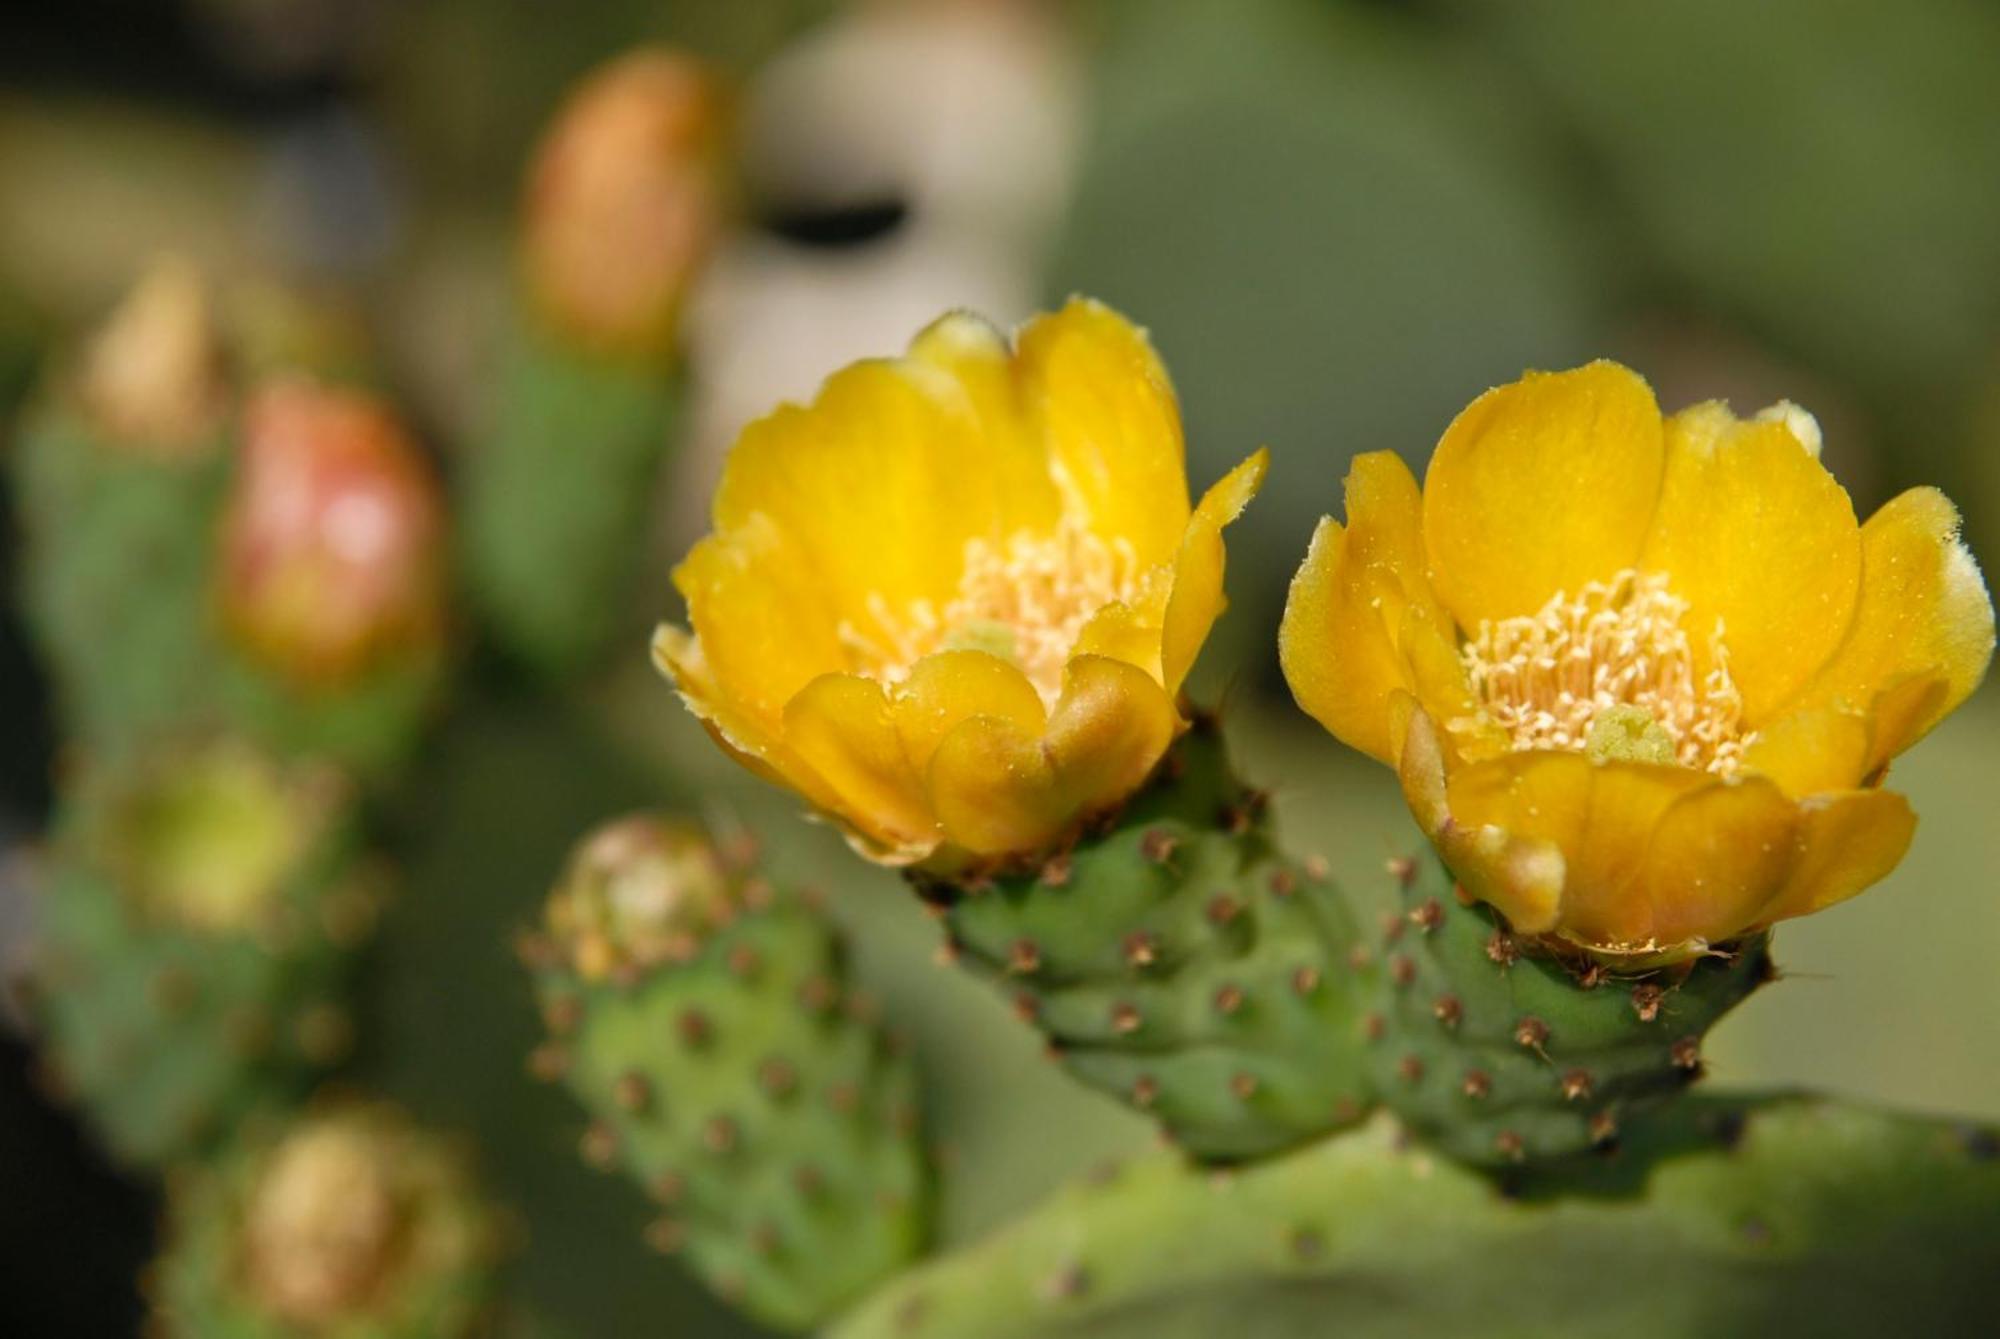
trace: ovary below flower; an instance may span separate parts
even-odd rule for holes
[[[902,359],[862,361],[831,377],[811,407],[786,406],[747,429],[732,452],[713,506],[714,529],[674,572],[692,628],[662,627],[654,657],[713,735],[753,771],[794,789],[843,826],[862,852],[887,863],[950,867],[1039,853],[1137,788],[1183,726],[1177,692],[1222,605],[1223,529],[1257,489],[1266,464],[1259,451],[1189,508],[1179,411],[1166,373],[1142,332],[1102,305],[1078,299],[1007,338],[979,318],[954,313],[922,332]]]
[[[1570,372],[1532,375],[1480,397],[1444,433],[1422,487],[1391,453],[1359,456],[1347,481],[1347,524],[1323,520],[1293,586],[1281,633],[1281,660],[1298,702],[1339,738],[1397,768],[1413,811],[1469,893],[1497,907],[1520,932],[1558,937],[1604,957],[1676,958],[1847,898],[1881,878],[1902,858],[1915,824],[1906,801],[1879,787],[1888,763],[1964,699],[1983,677],[1995,641],[1992,605],[1949,502],[1933,488],[1911,489],[1858,525],[1849,498],[1820,463],[1817,424],[1789,403],[1742,421],[1714,402],[1663,419],[1645,382],[1624,367],[1602,361]]]

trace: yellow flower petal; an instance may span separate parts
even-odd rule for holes
[[[1058,312],[1034,319],[1016,336],[1023,401],[1056,468],[1064,499],[1101,535],[1129,542],[1143,568],[1168,563],[1179,548],[1190,515],[1184,461],[1184,443],[1177,401],[1165,369],[1142,331],[1103,304],[1077,297]]]
[[[1070,663],[1063,695],[1040,737],[1016,722],[989,715],[968,718],[941,741],[930,760],[928,786],[934,808],[952,845],[976,856],[998,856],[1047,848],[1084,817],[1123,798],[1144,781],[1172,741],[1180,721],[1163,689],[1141,670],[1111,658],[1085,656]]]
[[[807,685],[785,709],[785,743],[790,752],[821,779],[836,800],[827,806],[837,818],[892,858],[920,858],[935,848],[938,833],[918,775],[908,756],[881,685],[857,675],[827,674]]]
[[[976,651],[946,651],[923,658],[891,695],[892,711],[909,762],[920,776],[928,767],[939,743],[963,722],[975,716],[993,717],[1012,724],[1031,737],[1040,736],[1047,716],[1040,697],[1019,668],[992,655]]]
[[[1883,878],[1900,862],[1913,837],[1917,818],[1902,795],[1882,790],[1860,790],[1813,797],[1800,805],[1796,860],[1789,880],[1764,913],[1765,922],[1800,916],[1823,909],[1856,894]]]
[[[1761,922],[1769,902],[1779,893],[1794,862],[1798,808],[1771,780],[1753,777],[1736,782],[1711,781],[1674,801],[1660,817],[1645,856],[1645,869],[1632,902],[1632,919],[1619,925],[1625,943],[1659,949],[1726,942]]]
[[[1462,628],[1474,629],[1484,620],[1534,613],[1559,590],[1573,594],[1586,582],[1606,579],[1635,562],[1659,497],[1664,450],[1662,423],[1653,395],[1641,377],[1616,363],[1600,361],[1570,372],[1531,374],[1476,399],[1447,429],[1429,465],[1423,496],[1423,532],[1432,580],[1440,599]]]
[[[1861,593],[1849,631],[1827,665],[1798,698],[1801,705],[1840,703],[1858,710],[1870,710],[1878,694],[1922,672],[1936,671],[1946,681],[1945,693],[1920,714],[1902,720],[1894,734],[1882,734],[1876,751],[1886,760],[1910,746],[1970,693],[1984,676],[1994,645],[1994,615],[1990,597],[1974,559],[1959,538],[1959,516],[1950,501],[1934,488],[1909,489],[1882,507],[1862,528]]]
[[[1723,629],[1729,670],[1742,696],[1745,723],[1754,728],[1826,663],[1848,627],[1861,581],[1860,531],[1846,492],[1781,420],[1738,421],[1722,404],[1708,403],[1678,413],[1666,422],[1666,461],[1658,508],[1637,564],[1643,571],[1667,573],[1673,593],[1691,605],[1684,620],[1702,676],[1712,669],[1709,638],[1719,624]]]
[[[1162,630],[1165,602],[1163,581],[1160,596],[1152,600],[1133,603],[1115,602],[1102,607],[1084,627],[1071,651],[1072,655],[1103,655],[1134,665],[1159,680],[1164,677],[1161,667]]]
[[[1651,940],[1652,919],[1641,892],[1647,850],[1656,827],[1670,806],[1686,794],[1714,781],[1708,774],[1683,768],[1621,761],[1596,762],[1579,753],[1534,750],[1467,764],[1447,777],[1448,808],[1456,827],[1496,828],[1515,838],[1547,842],[1562,853],[1564,867],[1558,918],[1559,932],[1582,943],[1632,947]],[[1538,908],[1530,907],[1522,929],[1535,930]],[[1513,910],[1502,900],[1494,904],[1513,920]]]
[[[1175,560],[1171,592],[1166,606],[1162,638],[1161,665],[1168,694],[1177,693],[1214,623],[1226,607],[1224,580],[1226,557],[1221,531],[1237,518],[1262,485],[1268,471],[1269,451],[1261,447],[1206,492],[1190,519]]]
[[[1421,496],[1407,466],[1391,452],[1371,452],[1355,458],[1346,481],[1347,526],[1325,517],[1316,530],[1305,559],[1292,582],[1279,633],[1280,662],[1298,704],[1343,742],[1393,766],[1400,755],[1386,707],[1395,690],[1414,690],[1417,681],[1400,643],[1407,609],[1437,609],[1422,572]]]
[[[1871,725],[1869,716],[1837,705],[1794,709],[1764,727],[1744,754],[1744,766],[1750,771],[1770,778],[1790,796],[1801,797],[1858,786],[1870,770]]]

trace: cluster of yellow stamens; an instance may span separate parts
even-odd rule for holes
[[[1046,703],[1053,705],[1061,695],[1064,666],[1084,627],[1105,605],[1135,600],[1143,582],[1131,544],[1121,537],[1107,539],[1067,516],[1050,532],[1019,531],[1000,541],[978,536],[966,542],[957,593],[941,607],[921,598],[896,611],[878,594],[870,598],[869,609],[879,632],[870,636],[847,622],[840,631],[868,674],[887,684],[901,683],[921,657],[940,650],[971,649],[989,652],[1018,666]]]
[[[1643,740],[1657,739],[1661,756],[1649,758],[1727,775],[1736,772],[1754,735],[1743,728],[1741,697],[1730,674],[1719,620],[1707,644],[1709,671],[1701,675],[1684,621],[1690,605],[1671,592],[1666,576],[1626,570],[1604,582],[1586,583],[1575,597],[1559,592],[1535,614],[1484,622],[1461,651],[1473,686],[1488,716],[1508,731],[1514,748],[1599,752],[1610,734],[1624,734],[1641,745],[1636,750],[1611,749],[1622,756],[1650,757]]]

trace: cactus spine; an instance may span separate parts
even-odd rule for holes
[[[917,1256],[928,1235],[930,1195],[912,1064],[891,1049],[848,988],[840,943],[810,904],[723,864],[705,837],[687,825],[636,816],[608,825],[584,841],[549,902],[546,930],[523,941],[551,1038],[530,1062],[538,1074],[563,1080],[594,1117],[582,1141],[584,1156],[600,1168],[619,1167],[659,1203],[661,1216],[647,1231],[657,1249],[684,1252],[699,1275],[754,1316],[788,1330],[814,1326]]]
[[[308,1334],[325,1339],[462,1339],[474,1332],[484,1315],[501,1237],[496,1216],[480,1196],[461,1151],[385,1104],[349,1102],[310,1112],[290,1123],[256,1131],[218,1165],[179,1173],[170,1188],[167,1241],[149,1279],[153,1332],[163,1339],[289,1339]]]
[[[351,949],[371,930],[379,892],[355,864],[353,812],[340,784],[319,768],[277,766],[239,746],[219,742],[199,749],[167,750],[115,778],[89,774],[69,796],[41,898],[42,945],[35,997],[55,1080],[82,1104],[112,1149],[126,1160],[152,1165],[214,1143],[254,1110],[294,1098],[315,1070],[343,1056],[352,1030],[340,996]]]

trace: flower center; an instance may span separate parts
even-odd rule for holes
[[[1682,621],[1690,606],[1670,591],[1665,574],[1642,574],[1628,568],[1605,582],[1588,582],[1574,598],[1560,592],[1535,614],[1483,622],[1461,651],[1471,682],[1488,715],[1506,729],[1516,750],[1551,749],[1588,752],[1593,757],[1669,763],[1731,775],[1756,736],[1742,725],[1742,698],[1730,674],[1720,619],[1708,641],[1709,673],[1698,678],[1693,646]]]
[[[968,649],[990,653],[1019,667],[1047,705],[1053,706],[1061,694],[1064,666],[1086,623],[1107,604],[1134,601],[1142,585],[1138,561],[1126,539],[1107,540],[1067,516],[1049,534],[1020,531],[998,542],[977,536],[966,543],[957,593],[940,608],[927,598],[915,601],[899,614],[878,594],[868,604],[880,634],[872,637],[844,622],[840,636],[868,667],[865,671],[885,684],[902,683],[922,657],[941,650]]]

